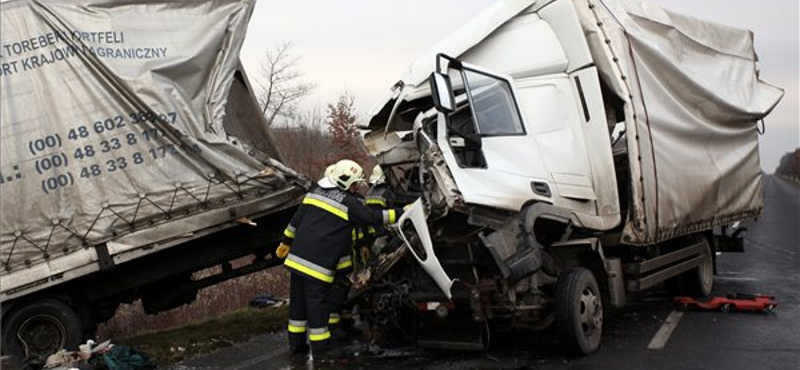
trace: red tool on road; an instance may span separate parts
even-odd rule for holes
[[[674,298],[675,302],[681,310],[687,311],[690,307],[704,310],[719,310],[723,312],[738,311],[751,311],[769,313],[773,313],[778,304],[774,296],[746,294],[729,294],[725,297],[713,297],[706,301],[699,301],[693,298],[684,296],[679,296]]]

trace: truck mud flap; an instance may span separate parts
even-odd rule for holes
[[[421,200],[417,200],[405,211],[398,222],[399,227],[398,232],[401,238],[405,243],[411,253],[421,266],[430,276],[448,299],[452,298],[451,288],[453,284],[453,281],[444,270],[434,251],[432,241],[427,223],[427,218],[424,207]]]

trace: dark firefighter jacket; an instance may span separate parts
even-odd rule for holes
[[[372,207],[377,208],[387,209],[395,207],[400,207],[414,202],[418,198],[399,194],[397,194],[391,190],[388,185],[384,183],[385,184],[374,185],[369,191],[366,197],[365,204]]]
[[[336,270],[348,267],[344,265],[353,263],[348,259],[352,242],[352,231],[355,226],[378,226],[396,222],[402,213],[402,209],[377,210],[365,206],[358,197],[335,187],[323,187],[316,184],[308,193],[284,232],[283,242],[292,246],[284,264],[292,270],[327,283],[333,283]],[[323,185],[330,184],[320,181]]]

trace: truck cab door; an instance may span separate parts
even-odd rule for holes
[[[431,79],[435,103],[440,112],[437,134],[445,160],[466,202],[518,211],[522,205],[531,199],[546,198],[550,195],[546,174],[540,163],[539,155],[535,143],[526,130],[518,105],[512,80],[507,77],[465,64],[440,54],[440,58],[449,59],[448,67],[433,75]]]

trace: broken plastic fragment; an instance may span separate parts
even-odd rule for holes
[[[276,172],[275,171],[274,169],[270,167],[267,167],[262,170],[262,171],[258,173],[255,177],[264,177],[272,175]]]
[[[237,218],[236,221],[238,222],[252,226],[257,226],[257,224],[248,218],[246,217],[240,217],[242,218]]]

